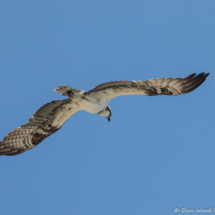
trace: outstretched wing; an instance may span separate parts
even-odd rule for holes
[[[60,100],[53,101],[42,106],[29,120],[29,122],[14,130],[5,137],[3,139],[0,143],[0,155],[14,155],[19,154],[33,148],[41,142],[47,137],[59,130],[62,126],[69,118],[80,110],[79,106],[75,103],[69,99],[60,101]]]
[[[100,100],[109,100],[116,97],[126,95],[145,95],[149,96],[162,95],[179,95],[188,93],[192,91],[202,84],[206,79],[209,74],[201,73],[197,75],[194,73],[183,79],[179,78],[165,78],[151,79],[148,81],[119,81],[104,83],[95,87],[95,88],[87,92],[86,94],[97,98]]]

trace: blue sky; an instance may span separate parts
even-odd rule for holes
[[[215,39],[215,0],[203,1],[196,0],[184,1],[154,1],[124,1],[120,0],[98,1],[0,1],[0,22],[1,26],[0,43],[1,99],[0,114],[1,120],[0,127],[2,139],[9,132],[27,122],[34,112],[44,104],[53,100],[66,99],[52,90],[59,85],[68,85],[74,88],[87,91],[104,82],[119,80],[144,80],[163,77],[184,78],[192,73],[211,72],[205,83],[193,92],[180,96],[159,96],[155,97],[133,96],[119,97],[110,101],[109,105],[113,111],[110,124],[105,118],[82,111],[75,115],[65,123],[61,130],[46,139],[34,149],[17,156],[1,156],[1,174],[0,181],[1,187],[0,202],[1,214],[29,214],[33,215],[44,214],[108,215],[129,214],[175,214],[174,209],[184,207],[190,209],[215,207],[214,138],[214,114],[215,104],[214,99]]]

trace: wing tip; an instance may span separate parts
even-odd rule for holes
[[[206,73],[205,76],[205,78],[209,76],[210,74],[211,73]]]
[[[185,78],[186,79],[183,79],[188,81],[184,82],[185,86],[184,91],[183,89],[182,94],[185,94],[190,92],[194,90],[200,86],[206,79],[209,75],[211,73],[207,73],[203,72],[196,75],[196,73],[194,73]]]

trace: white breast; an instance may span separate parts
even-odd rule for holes
[[[82,109],[90,113],[95,114],[96,114],[102,110],[106,107],[107,107],[108,103],[108,101],[102,102],[95,98],[90,96],[85,96],[85,98],[84,99],[79,97],[80,98],[73,98],[73,102],[74,100],[81,108]]]

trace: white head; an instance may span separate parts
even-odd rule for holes
[[[110,118],[112,113],[110,108],[109,107],[108,105],[106,108],[105,108],[101,111],[96,114],[98,114],[107,118],[110,123]]]

